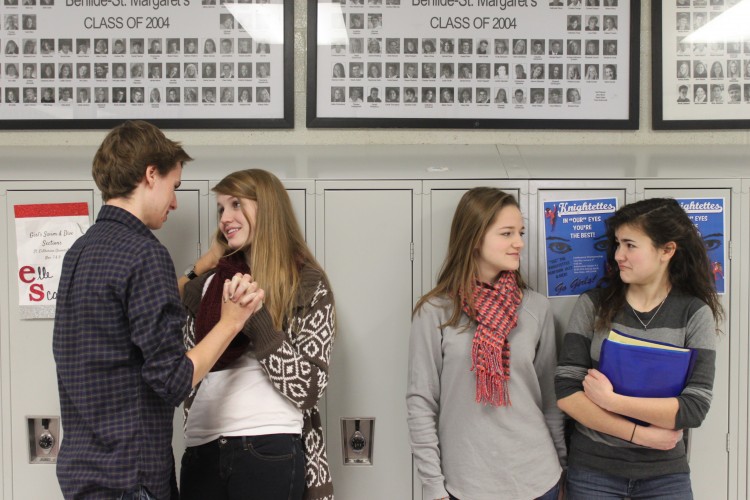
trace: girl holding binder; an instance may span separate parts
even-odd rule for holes
[[[683,500],[693,498],[682,430],[700,426],[710,406],[715,366],[715,339],[723,313],[713,282],[710,264],[703,241],[691,220],[674,199],[648,199],[621,207],[607,222],[607,275],[600,286],[581,295],[576,303],[565,335],[555,381],[559,407],[575,420],[575,429],[571,437],[567,481],[568,498],[572,500],[589,499],[653,498]],[[616,394],[609,379],[597,370],[602,343],[612,329],[633,337],[695,350],[695,363],[680,394],[675,397],[630,397]]]
[[[547,299],[526,287],[519,273],[521,251],[523,247],[524,222],[516,200],[510,195],[494,188],[483,187],[470,190],[460,200],[452,222],[448,252],[435,287],[418,302],[414,311],[410,341],[407,401],[410,440],[426,499],[497,500],[557,499],[561,465],[564,460],[563,415],[556,407],[554,391],[554,372],[556,353],[553,317]]]

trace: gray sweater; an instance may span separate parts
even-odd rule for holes
[[[525,289],[517,326],[510,334],[510,407],[494,407],[475,402],[475,375],[471,370],[471,351],[476,325],[464,314],[458,327],[439,328],[451,316],[452,304],[446,299],[436,300],[423,306],[414,318],[411,333],[407,396],[408,423],[411,445],[426,500],[449,496],[446,491],[463,500],[529,500],[542,495],[558,482],[565,455],[563,435],[563,416],[556,406],[554,387],[556,352],[553,319],[548,300],[536,292]]]
[[[685,388],[677,398],[679,406],[676,417],[676,429],[699,427],[705,417],[711,404],[716,357],[715,346],[716,341],[715,324],[710,308],[697,298],[673,290],[661,309],[639,314],[642,321],[651,321],[646,331],[629,308],[616,314],[611,327],[623,333],[645,339],[693,348],[697,351],[695,366]],[[642,447],[591,429],[577,423],[571,439],[569,465],[581,466],[617,476],[638,479],[689,471],[684,442],[680,442],[673,450],[665,451]],[[594,332],[595,308],[600,296],[600,289],[594,289],[580,296],[573,310],[564,340],[556,376],[557,397],[561,399],[583,390],[582,383],[588,368],[597,368],[601,346],[610,330]]]

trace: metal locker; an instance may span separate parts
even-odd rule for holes
[[[587,181],[577,181],[561,180],[559,181],[531,181],[530,186],[530,195],[529,232],[529,240],[535,242],[534,249],[535,253],[529,258],[534,260],[530,274],[529,281],[538,292],[547,295],[547,281],[546,244],[543,208],[546,201],[610,198],[617,198],[618,208],[629,201],[629,194],[634,191],[634,182],[625,180]],[[571,312],[578,295],[572,296],[550,298],[550,303],[555,317],[555,328],[558,338],[559,347]]]
[[[748,430],[748,403],[750,380],[749,339],[747,333],[750,329],[750,310],[747,306],[750,302],[750,218],[743,216],[750,213],[750,179],[743,179],[741,186],[741,195],[735,198],[734,207],[739,210],[740,216],[737,222],[740,226],[739,232],[735,233],[735,263],[739,258],[737,277],[739,292],[734,294],[734,314],[740,318],[732,324],[740,334],[737,343],[733,344],[733,348],[739,351],[737,366],[737,382],[736,396],[737,410],[731,414],[736,418],[737,430],[735,443],[739,449],[734,453],[730,452],[730,460],[736,456],[737,462],[730,461],[731,464],[737,463],[737,470],[730,466],[730,478],[736,473],[736,494],[730,498],[746,498],[750,489],[750,462],[747,455],[750,446]],[[733,488],[730,483],[730,493]]]
[[[172,258],[177,276],[181,276],[187,267],[193,265],[200,254],[208,249],[208,230],[207,226],[208,218],[207,210],[208,198],[208,187],[206,182],[196,181],[182,181],[180,188],[176,191],[177,203],[177,209],[169,213],[167,220],[161,228],[152,232],[168,250]]]
[[[412,475],[405,407],[406,373],[411,311],[418,287],[419,251],[419,205],[417,199],[421,182],[384,181],[340,182],[331,181],[317,183],[316,255],[329,276],[337,305],[337,337],[334,345],[326,401],[326,431],[328,457],[337,498],[362,500],[388,498],[411,498]],[[344,460],[352,447],[367,452],[368,440],[352,439],[355,432],[366,433],[373,428],[377,430],[369,437],[372,461]],[[342,436],[342,428],[353,430],[352,435]]]
[[[430,249],[424,260],[422,288],[422,294],[427,293],[435,284],[441,266],[445,257],[448,245],[451,223],[456,206],[465,192],[474,187],[486,186],[498,188],[514,196],[519,203],[528,230],[530,225],[528,217],[528,198],[525,194],[528,188],[528,181],[515,181],[499,179],[478,179],[474,180],[446,181],[425,181],[423,199],[423,231],[424,249]],[[522,252],[521,269],[524,278],[528,278],[529,254],[529,239]]]
[[[177,209],[169,213],[167,222],[158,230],[152,232],[168,250],[174,263],[175,271],[177,277],[181,276],[186,268],[193,265],[198,256],[207,249],[210,242],[207,236],[207,183],[199,181],[182,181],[180,189],[176,191],[177,203]],[[185,447],[184,442],[182,404],[175,411],[173,422],[173,434],[172,445],[177,471],[177,477],[179,482],[180,460]]]
[[[314,192],[314,181],[281,179],[286,188],[299,225],[310,249],[314,252],[315,197]],[[218,217],[215,193],[209,190],[203,197],[207,210],[203,212],[206,216],[207,226],[203,251],[207,249],[218,226]],[[209,183],[212,189],[221,179],[213,179]],[[232,172],[228,171],[227,175]],[[273,172],[276,176],[278,173]]]
[[[528,211],[528,180],[488,179],[474,179],[472,180],[427,180],[423,182],[422,211],[422,234],[424,253],[420,296],[429,292],[435,285],[447,251],[452,220],[457,206],[462,196],[471,188],[483,186],[498,188],[514,196],[518,202],[528,231],[529,226]],[[528,279],[530,239],[526,238],[526,244],[522,250],[521,271],[524,279]],[[423,499],[422,485],[414,465],[413,470],[413,500]]]
[[[170,213],[167,223],[160,229],[154,233],[167,248],[174,262],[177,276],[182,275],[183,271],[194,264],[197,258],[209,248],[218,223],[215,194],[208,191],[208,181],[183,181],[177,193],[178,209]],[[307,206],[313,203],[312,196],[308,198],[307,193],[312,191],[312,183],[303,181],[291,181],[289,192],[292,205],[303,233],[307,235],[306,227],[313,214],[312,208]],[[181,458],[185,450],[182,405],[175,412],[173,423],[173,438],[172,443],[179,485]]]
[[[2,357],[3,401],[9,402],[9,407],[3,409],[3,421],[11,425],[3,425],[3,491],[7,499],[38,498],[53,499],[62,497],[56,478],[54,462],[36,461],[30,464],[30,441],[38,436],[30,436],[31,432],[56,431],[60,414],[55,366],[51,348],[53,319],[24,319],[20,317],[17,279],[16,234],[13,205],[24,204],[84,202],[88,205],[89,220],[92,224],[100,204],[93,182],[44,182],[15,182],[6,184],[5,201],[2,205],[2,236],[4,241],[7,265],[0,271],[7,286],[2,291],[0,302],[2,322]],[[57,419],[57,424],[40,430],[33,420],[42,424],[45,418]],[[52,434],[54,446],[58,446],[61,436]]]
[[[728,249],[732,242],[740,215],[733,207],[733,198],[740,188],[739,180],[699,180],[670,179],[666,180],[644,180],[637,183],[638,198],[667,197],[682,199],[720,198],[724,200],[724,233],[721,237],[713,235],[710,242],[706,239],[707,246],[713,247],[720,238],[726,244],[724,266],[725,293],[721,297],[726,316],[716,346],[716,367],[711,408],[703,423],[699,428],[691,430],[688,443],[689,459],[693,492],[696,500],[710,500],[734,497],[737,483],[735,473],[730,466],[730,455],[738,454],[736,434],[738,423],[730,409],[732,400],[738,400],[730,394],[737,386],[730,381],[738,379],[738,366],[744,362],[740,360],[740,331],[738,318],[733,318],[734,324],[730,324],[730,311],[739,307],[739,285],[731,277],[735,275],[734,264],[737,259],[730,259]]]

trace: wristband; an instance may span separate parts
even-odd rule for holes
[[[190,266],[192,267],[187,268],[184,273],[184,276],[188,278],[188,280],[191,280],[197,277],[197,275],[195,271],[195,266]]]

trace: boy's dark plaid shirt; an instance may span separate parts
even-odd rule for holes
[[[64,259],[58,294],[53,341],[62,416],[63,438],[56,471],[65,498],[88,499],[113,498],[113,492],[145,486],[159,499],[170,497],[169,481],[173,465],[171,444],[174,409],[185,399],[191,388],[193,365],[186,355],[180,336],[186,315],[178,295],[174,266],[167,250],[137,217],[120,208],[105,204],[95,223],[69,250]]]

